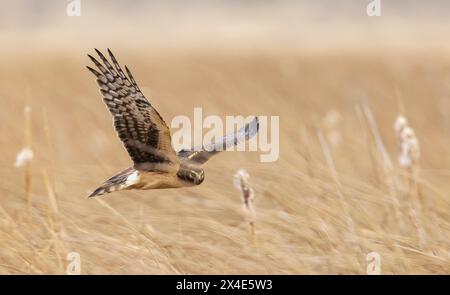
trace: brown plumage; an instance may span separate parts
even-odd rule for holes
[[[172,149],[170,130],[158,112],[152,106],[142,93],[128,68],[125,65],[125,73],[110,50],[108,50],[112,65],[102,53],[95,49],[102,63],[92,56],[88,55],[97,68],[87,67],[96,77],[105,103],[113,118],[114,126],[129,155],[133,161],[134,165],[107,180],[88,197],[91,197],[118,190],[129,189],[149,189],[172,188],[202,184],[204,177],[204,171],[199,167],[216,153],[253,136],[258,132],[259,124],[257,117],[237,132],[226,136],[219,141],[206,146],[189,150],[183,150],[177,153]]]

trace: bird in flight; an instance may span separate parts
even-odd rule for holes
[[[142,190],[185,187],[199,185],[203,182],[205,175],[201,165],[208,161],[210,157],[227,148],[254,136],[259,131],[259,122],[257,117],[233,134],[228,134],[216,141],[203,146],[177,152],[172,148],[170,131],[163,119],[142,93],[128,68],[125,65],[125,73],[110,50],[108,52],[112,64],[99,50],[95,49],[101,61],[88,54],[97,69],[86,66],[96,77],[103,99],[113,118],[114,126],[122,142],[133,162],[133,166],[124,170],[107,180],[88,196],[93,197],[120,190],[138,189]]]

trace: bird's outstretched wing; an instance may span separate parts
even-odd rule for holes
[[[95,49],[100,58],[102,64],[90,55],[88,55],[96,66],[98,71],[88,66],[87,67],[97,78],[97,82],[103,95],[103,99],[113,118],[115,128],[120,138],[133,161],[136,169],[148,170],[152,170],[155,165],[176,163],[177,159],[176,154],[171,145],[171,139],[170,130],[158,112],[152,106],[140,90],[129,69],[125,66],[126,76],[110,49],[108,52],[113,65],[108,60],[101,52]]]
[[[220,152],[225,150],[229,147],[237,144],[245,140],[252,138],[258,132],[259,128],[259,121],[257,116],[251,122],[247,124],[236,132],[231,134],[228,134],[216,142],[210,143],[201,147],[195,147],[190,150],[181,150],[176,154],[182,159],[187,160],[197,164],[203,164],[209,160],[212,156]]]

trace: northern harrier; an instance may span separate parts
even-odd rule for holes
[[[233,134],[229,134],[217,141],[201,147],[175,152],[171,144],[171,135],[168,127],[160,115],[152,106],[140,90],[129,69],[125,66],[126,75],[110,50],[108,52],[113,65],[108,60],[101,52],[95,49],[102,62],[97,61],[94,57],[88,55],[99,70],[86,66],[96,77],[103,99],[113,118],[115,128],[134,165],[105,181],[102,185],[88,196],[92,197],[119,190],[132,189],[151,189],[174,188],[198,185],[204,181],[204,172],[200,165],[204,164],[211,157],[220,151],[252,137],[258,132],[259,122],[257,117]]]

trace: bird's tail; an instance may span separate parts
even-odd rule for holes
[[[137,171],[135,169],[130,167],[107,180],[99,187],[95,190],[88,196],[89,198],[98,196],[115,191],[126,189],[129,185],[127,181],[132,174]]]

